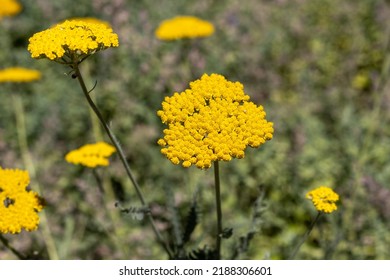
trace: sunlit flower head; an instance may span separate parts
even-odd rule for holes
[[[161,40],[174,40],[187,38],[206,37],[211,36],[214,32],[214,25],[211,23],[198,18],[193,16],[176,16],[176,17],[169,19],[163,21],[156,30],[155,33],[156,37]]]
[[[5,16],[14,16],[20,13],[22,9],[22,7],[20,3],[18,1],[14,0],[0,0],[0,20]]]
[[[338,209],[336,203],[339,199],[339,195],[332,190],[331,188],[323,186],[321,186],[311,191],[306,194],[306,198],[312,200],[313,203],[315,207],[319,212],[330,213]]]
[[[65,157],[66,161],[73,164],[79,164],[90,168],[94,168],[100,166],[108,166],[109,162],[108,157],[112,155],[115,151],[114,147],[104,142],[100,142],[93,144],[87,144],[79,148],[68,153]]]
[[[106,26],[108,28],[112,28],[110,23],[107,23],[109,22],[97,18],[91,17],[73,17],[75,18],[70,18],[66,20],[69,21],[82,21],[87,23],[98,24],[102,24]],[[66,21],[61,22],[62,23]]]
[[[10,67],[12,68],[8,68],[0,70],[0,83],[8,83],[6,82],[14,83],[33,82],[31,81],[39,80],[41,77],[41,72],[36,70],[19,67]]]
[[[32,231],[37,229],[39,222],[39,218],[38,214],[43,208],[43,201],[35,192],[28,189],[30,179],[27,171],[15,169],[2,169],[0,166],[0,233],[10,233],[14,234],[19,233],[23,228],[27,231]]]
[[[244,89],[241,83],[228,81],[223,76],[216,74],[204,74],[200,79],[190,83],[190,88],[180,93],[176,93],[170,97],[166,97],[162,104],[162,109],[157,112],[163,123],[169,127],[164,130],[164,137],[158,140],[158,144],[162,147],[161,152],[174,164],[182,163],[183,168],[195,165],[199,168],[209,168],[214,161],[229,161],[233,158],[244,158],[247,146],[257,148],[268,140],[272,139],[274,130],[273,123],[266,120],[266,114],[262,106],[258,106],[250,101],[250,97],[244,93]]]
[[[58,62],[70,64],[76,63],[88,56],[98,51],[113,47],[119,47],[118,36],[112,29],[101,23],[89,23],[85,21],[81,21],[71,20],[58,24],[53,27],[35,34],[29,39],[28,49],[32,58],[47,58]]]

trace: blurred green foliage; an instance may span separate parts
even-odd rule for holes
[[[66,18],[89,16],[108,21],[119,36],[120,47],[99,53],[88,59],[81,67],[90,88],[98,81],[93,96],[120,140],[164,237],[174,240],[175,223],[183,225],[196,196],[198,221],[187,250],[212,246],[215,229],[215,213],[212,170],[205,171],[173,165],[161,155],[156,141],[162,134],[163,126],[156,114],[164,97],[183,90],[203,73],[218,73],[233,81],[240,81],[253,101],[264,106],[269,120],[274,122],[275,131],[274,138],[259,149],[248,149],[244,159],[221,164],[224,227],[233,227],[233,236],[223,242],[223,258],[260,259],[287,259],[316,214],[311,202],[304,198],[307,191],[321,185],[332,187],[340,194],[339,210],[321,219],[296,257],[302,259],[389,259],[390,186],[390,165],[389,90],[390,53],[389,2],[379,0],[347,1],[325,0],[171,1],[161,0],[157,7],[155,1],[95,0],[25,1],[23,12],[16,17],[3,19],[0,23],[0,60],[2,67],[18,66],[34,68],[43,72],[43,80],[31,84],[10,88],[0,84],[0,167],[25,169],[17,139],[11,94],[22,94],[27,118],[28,143],[37,172],[36,180],[47,202],[46,214],[60,259],[166,259],[165,253],[157,246],[149,224],[119,213],[113,204],[118,200],[124,207],[139,206],[135,193],[117,157],[113,157],[111,166],[97,171],[113,195],[99,193],[93,172],[67,164],[63,158],[67,152],[84,144],[103,139],[109,141],[98,129],[76,81],[68,74],[70,69],[46,60],[32,60],[27,50],[28,37]],[[216,32],[212,37],[192,41],[160,42],[154,36],[154,31],[162,20],[179,14],[198,16],[215,24]],[[41,231],[7,237],[15,247],[34,258],[49,258]],[[0,259],[15,258],[11,253],[0,247]],[[249,232],[253,232],[247,252],[243,243]]]

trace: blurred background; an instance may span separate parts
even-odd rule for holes
[[[18,140],[12,94],[21,94],[25,113],[28,144],[36,174],[30,185],[46,199],[45,218],[38,231],[5,236],[15,248],[32,258],[89,259],[167,259],[165,253],[157,244],[149,223],[145,220],[139,220],[115,207],[117,200],[122,207],[136,207],[140,205],[117,155],[111,156],[111,166],[96,170],[104,185],[105,193],[100,192],[92,170],[69,164],[63,159],[66,153],[85,144],[108,139],[91,113],[80,88],[65,66],[46,60],[33,60],[27,50],[28,39],[35,33],[66,19],[76,17],[94,17],[109,22],[119,37],[120,46],[100,52],[83,62],[81,70],[90,89],[98,81],[92,95],[120,141],[164,237],[172,242],[179,224],[184,228],[192,206],[196,205],[197,225],[186,248],[187,252],[214,245],[215,213],[212,170],[185,169],[174,165],[161,154],[157,143],[164,127],[156,113],[165,97],[184,90],[204,73],[218,73],[233,81],[240,81],[253,102],[263,105],[269,121],[274,122],[275,137],[258,149],[247,149],[245,158],[221,163],[223,225],[234,229],[232,237],[223,241],[223,258],[252,259],[287,259],[316,215],[316,209],[305,197],[306,192],[324,184],[340,194],[339,210],[321,219],[297,255],[297,259],[390,259],[390,139],[389,114],[390,98],[389,76],[390,66],[390,1],[372,0],[245,0],[152,1],[98,0],[24,1],[21,14],[1,19],[0,58],[1,68],[17,66],[40,70],[43,78],[34,83],[12,86],[0,84],[0,167],[26,169]],[[153,33],[163,20],[178,15],[192,15],[214,23],[215,33],[210,37],[185,41],[162,42]],[[15,259],[14,255],[0,244],[0,259]]]

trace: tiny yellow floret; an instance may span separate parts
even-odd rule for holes
[[[22,9],[22,7],[20,3],[18,1],[14,0],[0,0],[0,20],[5,16],[14,16],[20,13]]]
[[[28,189],[30,179],[27,171],[15,169],[2,169],[0,166],[0,233],[9,233],[13,234],[20,233],[23,228],[27,231],[32,231],[37,229],[39,222],[39,218],[38,214],[43,208],[43,199],[39,197],[37,193]]]
[[[9,67],[11,68],[7,68],[0,70],[0,83],[8,83],[6,82],[15,83],[19,83],[30,82],[41,79],[41,72],[36,70],[29,69],[20,67]]]
[[[93,144],[87,144],[79,148],[68,153],[65,157],[66,161],[72,164],[79,164],[90,168],[94,168],[100,166],[108,166],[109,162],[108,157],[112,155],[115,151],[114,147],[104,142],[100,142]]]
[[[28,49],[32,58],[45,58],[67,64],[76,63],[88,56],[98,51],[113,47],[119,47],[118,35],[109,27],[101,23],[92,23],[84,21],[70,20],[71,21],[66,20],[65,22],[58,24],[53,27],[35,34],[29,39]]]
[[[233,158],[244,158],[247,146],[256,148],[273,138],[273,123],[266,120],[266,114],[262,107],[251,102],[249,96],[245,94],[241,83],[228,81],[222,75],[214,74],[209,75],[205,74],[200,79],[190,83],[190,88],[180,93],[175,93],[170,97],[166,97],[162,104],[162,109],[156,113],[169,128],[163,129],[164,137],[156,142],[162,147],[161,152],[173,163],[178,165],[181,161],[184,168],[194,165],[202,169],[210,168],[213,161],[229,161]]]
[[[176,17],[169,19],[163,21],[156,30],[155,33],[156,37],[161,40],[175,40],[188,38],[207,37],[214,33],[214,25],[211,23],[193,16],[176,16]]]
[[[321,186],[311,191],[306,194],[306,198],[312,200],[313,203],[315,207],[319,212],[330,213],[338,209],[336,203],[339,199],[339,195],[330,188],[325,186]]]

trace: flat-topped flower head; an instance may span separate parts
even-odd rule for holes
[[[183,168],[195,165],[199,168],[210,168],[213,161],[229,161],[233,158],[244,158],[247,146],[256,148],[273,138],[273,123],[266,120],[266,114],[262,106],[258,106],[250,101],[250,97],[244,93],[244,88],[241,83],[228,81],[223,76],[216,74],[204,74],[200,79],[190,83],[190,88],[180,93],[176,93],[170,97],[166,97],[162,104],[162,109],[157,112],[163,123],[169,127],[164,130],[164,137],[158,140],[158,144],[162,147],[161,152],[174,164],[182,163]]]
[[[11,67],[4,69],[0,70],[0,83],[22,83],[35,81],[40,79],[41,77],[41,72],[36,70],[24,68],[22,67]]]
[[[84,21],[70,20],[56,25],[53,27],[35,34],[29,39],[28,49],[32,58],[47,58],[61,63],[72,64],[77,63],[95,52],[109,48],[119,46],[118,36],[112,29],[101,23],[91,23]]]
[[[72,18],[69,18],[66,20],[71,21],[81,21],[89,23],[98,24],[103,24],[107,27],[112,29],[111,24],[106,21],[97,18],[91,17],[76,17]],[[62,23],[65,22],[64,20]]]
[[[14,16],[20,13],[22,9],[22,7],[20,3],[18,1],[14,0],[0,0],[0,20],[5,16]]]
[[[112,155],[116,151],[114,147],[104,142],[99,142],[94,144],[87,144],[79,148],[68,153],[65,157],[66,161],[70,163],[78,165],[79,164],[90,168],[94,168],[100,166],[108,166],[109,162],[108,157]]]
[[[211,23],[198,18],[193,16],[177,16],[171,19],[164,20],[156,30],[155,33],[156,37],[161,40],[173,40],[189,38],[206,37],[211,36],[214,32],[214,25]]]
[[[0,166],[0,233],[11,233],[13,234],[20,233],[23,228],[27,231],[32,231],[37,229],[39,222],[39,218],[38,214],[43,208],[43,200],[35,192],[28,189],[30,179],[27,171],[15,169],[2,169]]]
[[[331,188],[323,186],[321,186],[311,191],[306,194],[306,198],[312,200],[313,203],[315,207],[319,212],[330,213],[338,209],[336,203],[339,199],[339,195],[332,190]]]

